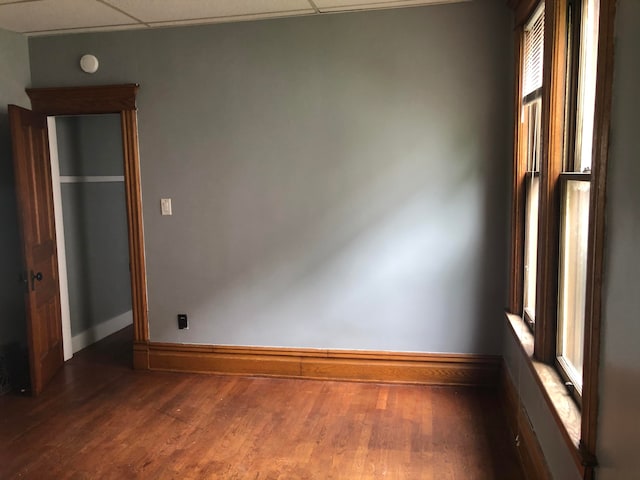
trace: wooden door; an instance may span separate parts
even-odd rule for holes
[[[32,395],[38,395],[64,363],[61,318],[54,212],[46,116],[9,104],[9,115],[12,137],[14,166],[24,263],[24,281],[31,382]]]

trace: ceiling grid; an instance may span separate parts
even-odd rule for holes
[[[144,0],[0,0],[0,28],[31,36],[93,31],[102,31],[216,23],[331,13],[349,11],[381,9],[463,2],[473,0]]]

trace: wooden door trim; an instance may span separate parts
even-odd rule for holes
[[[119,113],[123,111],[136,111],[136,95],[140,85],[134,84],[124,84],[122,85],[112,85],[81,87],[33,88],[25,89],[30,99],[33,110],[50,116],[61,115],[100,114],[111,113]]]
[[[144,248],[141,184],[137,123],[136,95],[140,85],[136,84],[50,88],[35,88],[25,89],[31,101],[33,110],[48,116],[119,113],[121,120],[128,231],[134,337],[134,348],[133,363],[135,369],[148,369],[148,346],[149,340],[146,271]]]

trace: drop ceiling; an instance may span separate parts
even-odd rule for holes
[[[28,35],[46,35],[78,32],[135,29],[183,25],[215,23],[304,15],[316,15],[334,12],[391,8],[471,1],[467,0],[0,0],[0,28]]]

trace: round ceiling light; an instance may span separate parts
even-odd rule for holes
[[[86,54],[81,57],[80,62],[80,66],[83,71],[90,74],[95,73],[98,69],[99,63],[97,58],[93,55],[89,54]]]

